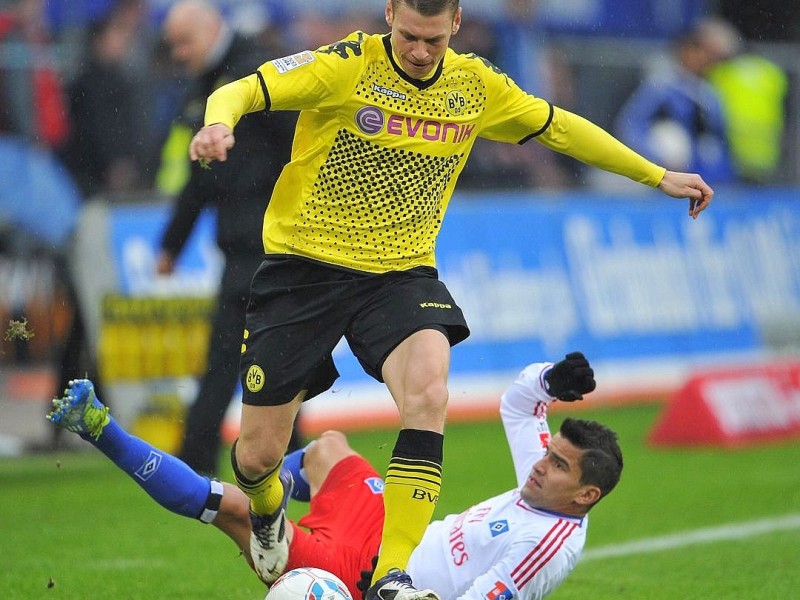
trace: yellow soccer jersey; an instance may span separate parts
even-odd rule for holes
[[[544,145],[650,185],[657,185],[664,172],[583,119],[524,92],[513,81],[487,61],[475,55],[460,55],[449,49],[435,73],[425,81],[410,79],[396,64],[387,35],[368,35],[357,31],[336,44],[267,62],[253,75],[223,87],[208,99],[205,124],[224,123],[233,128],[243,114],[259,110],[300,110],[290,163],[285,167],[275,187],[264,220],[263,232],[265,253],[296,255],[351,269],[375,273],[435,265],[435,242],[458,176],[477,137],[518,144],[538,135]]]

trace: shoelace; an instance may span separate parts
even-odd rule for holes
[[[109,413],[109,407],[105,406],[100,407],[90,406],[86,412],[84,418],[90,434],[95,440],[99,439],[105,424],[107,414]]]
[[[269,516],[254,515],[256,522],[253,523],[253,533],[256,538],[263,547],[268,550],[273,548],[283,537],[285,532],[285,520],[281,519],[281,525],[276,533],[273,529],[274,520]]]

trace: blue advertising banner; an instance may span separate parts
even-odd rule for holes
[[[551,196],[527,194],[458,194],[452,201],[436,248],[440,274],[467,317],[472,336],[454,349],[451,370],[454,376],[514,371],[535,357],[556,357],[578,348],[598,360],[681,359],[717,354],[755,352],[763,348],[763,327],[800,314],[800,195],[797,190],[718,190],[712,207],[695,220],[689,219],[686,203],[663,198],[662,194],[617,196],[585,192]],[[111,213],[112,251],[120,293],[132,296],[214,294],[221,264],[213,236],[213,220],[209,214],[200,221],[173,277],[157,278],[154,266],[156,245],[166,218],[166,206],[115,208]],[[343,341],[334,353],[343,385],[369,381]]]
[[[755,351],[762,347],[760,328],[769,321],[800,313],[800,214],[797,190],[764,192],[719,192],[712,207],[695,220],[688,218],[688,207],[659,195],[622,197],[580,193],[555,197],[498,195],[477,197],[457,196],[451,205],[436,249],[440,275],[463,310],[473,334],[453,350],[452,375],[512,371],[536,357],[556,357],[578,348],[597,359],[675,358]],[[345,346],[335,357],[343,381],[367,379]]]
[[[123,295],[134,296],[215,296],[223,265],[223,259],[215,241],[215,220],[213,211],[204,211],[196,222],[191,235],[177,260],[175,272],[167,277],[159,277],[156,273],[156,263],[160,239],[169,217],[170,207],[164,204],[147,204],[149,205],[116,206],[112,208],[109,219],[111,253],[117,279],[117,292]]]

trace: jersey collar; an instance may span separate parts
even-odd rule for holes
[[[401,78],[421,90],[427,89],[435,83],[440,77],[443,69],[444,57],[439,63],[433,75],[429,78],[425,80],[416,79],[409,76],[396,62],[390,40],[391,34],[385,34],[382,39],[385,50],[390,61],[395,70]]]
[[[583,528],[586,516],[581,517],[572,515],[569,515],[555,511],[532,507],[519,495],[518,489],[516,492],[517,499],[515,503],[517,506],[527,511],[544,515],[558,519],[563,519],[574,523]]]

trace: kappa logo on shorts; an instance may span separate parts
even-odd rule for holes
[[[364,482],[373,494],[383,494],[384,490],[384,482],[382,478],[378,477],[365,478]]]
[[[448,303],[428,302],[423,302],[419,304],[420,308],[429,308],[448,309],[452,309],[452,305]]]
[[[246,386],[249,391],[255,393],[261,390],[265,383],[265,375],[263,369],[257,365],[253,365],[249,367],[246,376]]]

